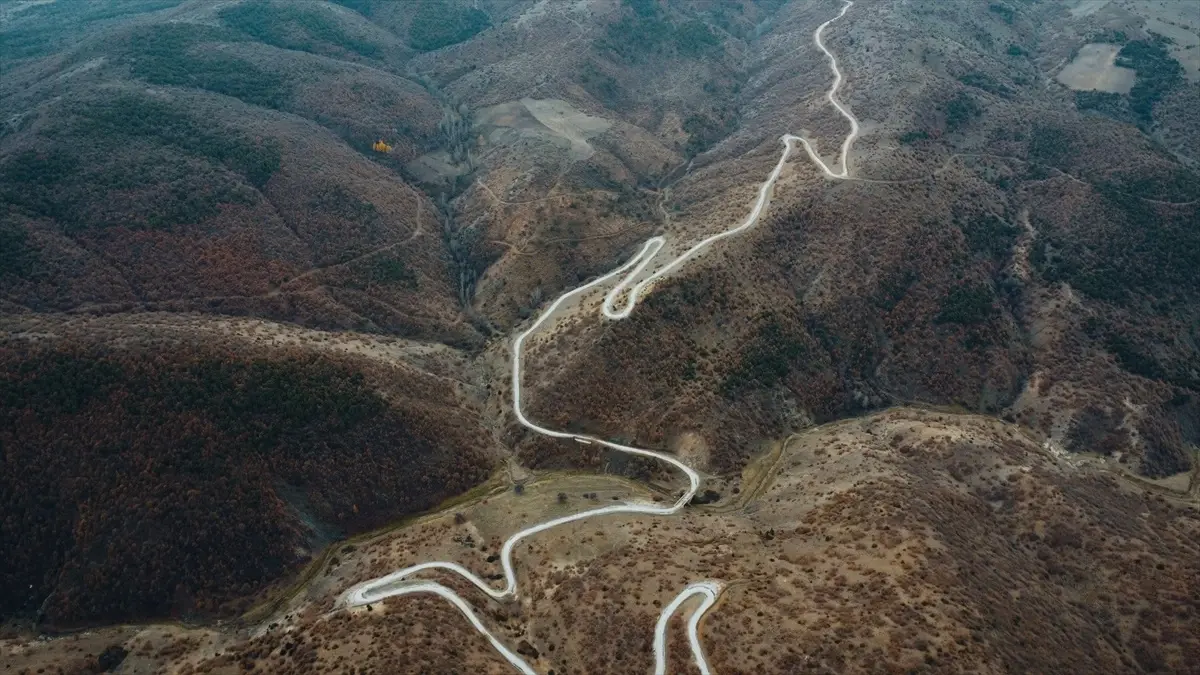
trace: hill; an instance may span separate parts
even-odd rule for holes
[[[720,672],[873,672],[881,668],[933,672],[1085,669],[1089,672],[1194,672],[1196,599],[1189,586],[1196,576],[1197,506],[1040,447],[1017,426],[982,417],[898,409],[808,430],[780,444],[743,480],[721,485],[723,499],[666,520],[631,516],[581,522],[534,538],[520,555],[524,601],[488,606],[481,620],[543,672],[642,672],[652,663],[650,638],[657,613],[687,580],[702,575],[731,580],[701,633],[712,668]],[[612,496],[646,498],[659,493],[609,476],[554,476],[480,504],[455,510],[345,549],[273,626],[252,638],[163,626],[94,634],[81,644],[92,651],[117,639],[129,653],[124,668],[203,673],[335,671],[347,663],[398,673],[506,670],[492,646],[446,603],[433,597],[396,598],[352,611],[326,613],[341,590],[367,576],[417,559],[453,559],[483,574],[494,572],[498,540],[537,509],[564,514]],[[668,630],[671,672],[686,671],[690,661],[681,621]],[[85,662],[84,658],[41,646],[29,649],[15,665]],[[605,620],[619,606],[621,622]],[[463,583],[465,597],[480,596]]]
[[[132,335],[122,326],[91,326],[84,337],[9,341],[0,351],[4,385],[0,408],[0,441],[7,450],[2,476],[5,515],[0,539],[8,552],[0,611],[9,616],[35,613],[44,625],[56,627],[157,616],[201,619],[246,609],[246,601],[295,572],[334,538],[384,525],[404,514],[427,509],[487,478],[493,446],[461,399],[436,374],[388,366],[303,342],[264,348],[237,334],[179,341],[165,332],[152,341],[127,337],[122,348],[96,338],[112,330]],[[454,420],[452,432],[440,426]]]
[[[660,284],[631,320],[615,323],[581,317],[566,340],[535,361],[546,383],[533,402],[539,417],[656,447],[671,447],[691,433],[703,437],[716,471],[737,469],[760,440],[803,425],[903,403],[943,405],[1017,420],[1074,452],[1099,452],[1150,477],[1188,472],[1197,446],[1197,372],[1194,238],[1200,216],[1194,157],[1166,148],[1158,130],[1171,124],[1168,109],[1156,127],[1143,129],[1076,107],[1073,94],[1036,85],[1034,73],[1057,57],[1054,51],[1008,55],[1005,44],[1038,44],[1048,24],[1086,39],[1097,27],[1053,6],[1030,6],[1004,20],[1005,13],[885,3],[861,9],[857,20],[835,26],[828,37],[853,65],[842,99],[875,129],[858,140],[850,160],[857,179],[822,185],[802,161],[783,173],[768,220]],[[830,109],[809,104],[819,86],[800,73],[821,54],[797,37],[792,51],[773,53],[769,68],[781,79],[738,95],[737,104],[771,123],[737,131],[673,181],[663,206],[672,223],[663,229],[687,242],[736,222],[752,200],[750,186],[765,175],[778,149],[769,130],[825,129]],[[793,24],[813,26],[817,7],[805,7],[779,19],[775,30],[785,35]],[[534,461],[562,462],[554,451],[531,447],[524,452]],[[833,125],[818,141],[843,134]],[[1191,91],[1196,83],[1180,81],[1170,86]]]

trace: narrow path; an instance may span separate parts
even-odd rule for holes
[[[660,452],[614,443],[600,438],[548,429],[527,418],[522,408],[522,358],[525,341],[545,324],[563,304],[619,277],[620,281],[608,292],[602,306],[603,315],[612,321],[629,317],[641,296],[653,282],[675,270],[711,244],[751,228],[764,213],[772,189],[799,140],[822,172],[831,179],[848,179],[848,152],[859,131],[858,121],[835,97],[844,78],[832,53],[824,45],[820,36],[827,26],[844,15],[854,2],[846,0],[839,14],[814,30],[814,42],[828,57],[835,77],[826,99],[850,121],[851,130],[841,146],[837,171],[826,165],[807,140],[788,133],[781,138],[785,148],[771,173],[759,188],[757,199],[748,217],[737,226],[704,239],[630,288],[667,242],[661,235],[647,240],[639,252],[616,269],[556,298],[529,327],[515,338],[512,350],[512,407],[520,425],[547,437],[601,445],[620,452],[656,459],[674,467],[688,478],[688,488],[673,504],[666,506],[637,501],[600,507],[542,522],[513,534],[502,546],[500,560],[506,584],[498,590],[458,563],[443,561],[421,563],[351,587],[340,601],[344,607],[361,606],[387,598],[418,593],[433,593],[453,603],[510,664],[525,675],[534,675],[535,671],[522,657],[508,648],[480,621],[472,606],[451,589],[437,582],[409,578],[428,569],[455,573],[493,599],[507,599],[517,595],[517,581],[512,558],[515,547],[524,539],[550,529],[576,521],[611,514],[672,515],[683,509],[699,489],[700,477],[696,471],[673,456]],[[715,579],[690,583],[659,614],[653,642],[656,675],[666,673],[666,630],[671,617],[692,597],[701,597],[701,603],[692,613],[687,624],[688,641],[697,666],[703,675],[711,674],[699,637],[699,622],[715,603],[725,584]],[[629,288],[619,309],[616,304]]]
[[[841,167],[836,173],[823,161],[807,140],[789,134],[783,138],[798,140],[803,144],[809,156],[822,170],[828,177],[836,179],[845,179],[849,177],[848,157],[850,146],[859,134],[859,123],[852,113],[836,98],[836,93],[843,80],[843,75],[838,67],[836,57],[827,49],[822,40],[821,35],[827,26],[844,16],[853,3],[851,0],[843,0],[844,4],[838,15],[820,25],[814,33],[814,41],[817,46],[828,58],[835,77],[834,82],[826,96],[827,100],[850,122],[851,130],[841,146],[839,163]]]
[[[703,597],[700,606],[694,610],[687,624],[688,641],[702,675],[710,675],[710,669],[703,655],[703,650],[699,638],[699,622],[705,613],[715,604],[723,586],[719,582],[709,581],[691,583],[682,591],[663,609],[656,624],[654,640],[655,670],[656,675],[663,675],[666,671],[666,632],[670,618],[685,601],[695,596]]]

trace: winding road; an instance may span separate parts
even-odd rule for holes
[[[826,27],[844,15],[854,2],[844,0],[840,14],[820,25],[813,33],[814,44],[828,57],[835,78],[826,98],[849,122],[851,130],[841,145],[836,171],[826,164],[807,140],[789,133],[781,138],[785,148],[771,173],[759,188],[757,199],[748,217],[737,226],[706,238],[636,283],[666,244],[666,239],[658,235],[646,241],[639,252],[615,270],[563,294],[544,310],[528,329],[516,336],[512,349],[512,407],[519,423],[532,431],[545,436],[604,446],[617,451],[657,459],[678,469],[688,478],[688,488],[673,504],[666,506],[637,501],[605,506],[549,520],[518,531],[503,543],[500,558],[505,580],[504,588],[496,589],[464,567],[454,562],[436,561],[417,564],[351,587],[342,597],[341,606],[353,607],[381,601],[385,598],[420,593],[433,593],[451,602],[512,666],[525,675],[534,675],[535,671],[521,656],[508,648],[481,622],[471,605],[453,590],[435,581],[409,579],[414,575],[431,569],[454,573],[497,601],[517,596],[517,580],[512,559],[515,546],[526,538],[567,523],[612,514],[672,515],[683,509],[699,489],[700,477],[696,471],[669,454],[618,444],[595,437],[547,429],[526,417],[521,404],[522,357],[525,341],[545,324],[563,304],[619,277],[618,281],[607,294],[602,305],[603,316],[613,321],[627,318],[652,283],[675,270],[711,244],[751,228],[765,212],[771,192],[798,140],[828,179],[848,179],[848,152],[859,131],[858,121],[835,96],[844,78],[832,53],[824,45],[821,36]],[[688,619],[687,634],[694,661],[703,675],[711,674],[699,637],[699,624],[705,613],[715,605],[724,586],[719,580],[703,580],[689,584],[661,611],[654,632],[655,675],[666,673],[666,632],[671,617],[689,600],[699,596],[700,602]]]

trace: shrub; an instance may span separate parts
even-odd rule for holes
[[[1006,98],[1012,95],[1012,90],[996,81],[995,79],[985,73],[974,71],[961,76],[957,79],[964,84]]]
[[[1011,250],[1020,232],[1019,228],[1009,224],[993,214],[979,214],[970,218],[960,225],[970,251],[995,259],[1007,257]]]
[[[991,12],[998,15],[1006,24],[1013,24],[1015,17],[1015,10],[1004,5],[994,3],[989,5],[988,9]]]
[[[218,162],[243,175],[255,187],[263,187],[280,165],[281,157],[278,145],[272,140],[254,141],[240,135],[211,127],[169,103],[138,95],[124,95],[113,99],[80,106],[75,131],[98,141],[119,144],[130,138],[148,138],[179,149],[184,152]]]
[[[370,269],[370,276],[372,281],[382,284],[395,284],[410,288],[417,287],[417,278],[402,261],[393,258],[381,257],[376,259]]]
[[[918,273],[912,269],[906,269],[902,271],[895,271],[880,279],[877,293],[873,299],[874,304],[885,311],[890,311],[898,305],[918,279]]]
[[[103,2],[58,2],[28,5],[24,10],[13,9],[0,24],[0,52],[6,61],[47,55],[73,46],[68,43],[78,41],[80,36],[94,30],[93,25],[177,6],[185,0],[115,0]],[[15,14],[19,14],[14,21],[10,21]],[[12,7],[14,3],[5,3]]]
[[[329,11],[299,6],[266,2],[249,2],[228,7],[220,11],[220,17],[227,25],[263,43],[286,49],[319,53],[323,51],[322,44],[329,45],[372,59],[378,55],[379,49],[375,44],[348,34]]]
[[[690,135],[684,152],[687,156],[692,157],[705,151],[727,136],[737,127],[737,119],[727,112],[719,111],[716,117],[697,113],[691,115],[682,123],[682,129]]]
[[[379,220],[379,214],[373,203],[359,198],[347,191],[343,185],[335,184],[319,192],[309,203],[312,208],[321,211],[357,222],[373,223]]]
[[[703,22],[692,20],[681,25],[674,31],[674,41],[679,53],[691,56],[699,56],[713,51],[722,45],[722,40]]]
[[[1128,39],[1127,34],[1123,31],[1111,29],[1106,29],[1090,35],[1087,41],[1095,43],[1105,43],[1122,44],[1126,43]]]
[[[982,109],[974,98],[964,92],[958,92],[955,97],[948,101],[944,107],[947,131],[955,131],[965,125],[971,120],[977,117],[982,113]]]
[[[624,17],[616,23],[610,25],[606,31],[605,37],[600,44],[624,60],[636,63],[643,60],[647,54],[663,52],[669,43],[671,36],[671,25],[661,18],[656,16],[647,17],[638,15]]]
[[[216,214],[221,203],[253,204],[259,199],[250,186],[262,188],[280,166],[280,151],[272,139],[254,140],[199,120],[171,103],[146,96],[125,94],[112,99],[84,101],[73,106],[72,115],[53,129],[54,145],[47,150],[19,152],[0,167],[0,202],[29,215],[56,220],[67,233],[116,225],[168,228],[174,225],[199,222]],[[114,211],[103,206],[106,197],[116,190],[131,196],[130,209]]]
[[[693,19],[676,26],[665,17],[654,0],[626,0],[625,6],[632,10],[607,28],[605,38],[597,44],[629,62],[640,62],[649,54],[674,53],[690,57],[696,57],[718,51],[724,40],[704,22]]]
[[[804,344],[796,338],[786,333],[777,321],[772,320],[762,327],[752,342],[746,349],[738,366],[726,376],[721,386],[722,393],[727,397],[731,397],[748,388],[753,387],[769,389],[783,381],[791,371],[792,361],[802,357],[805,352]]]
[[[198,88],[238,98],[248,103],[273,108],[282,108],[291,98],[291,87],[279,76],[264,71],[242,59],[225,55],[196,54],[192,48],[203,42],[239,40],[240,36],[228,30],[182,23],[147,27],[136,30],[130,37],[129,50],[125,57],[129,63],[133,75],[155,84]]]
[[[183,349],[149,353],[54,347],[0,347],[0,440],[10,460],[0,464],[0,549],[0,615],[42,612],[51,622],[110,621],[167,616],[174,612],[210,614],[225,601],[259,589],[302,562],[297,553],[311,534],[286,503],[295,499],[305,504],[305,521],[334,531],[370,529],[402,513],[426,508],[485,477],[482,457],[465,442],[443,444],[434,421],[395,409],[351,366],[310,355],[265,359]],[[63,435],[63,424],[87,431]]]
[[[617,80],[601,70],[590,61],[583,66],[579,79],[581,86],[590,94],[609,107],[613,107],[621,101],[622,91]]]
[[[1075,155],[1075,148],[1070,135],[1061,127],[1045,125],[1035,125],[1031,131],[1028,149],[1029,159],[1037,163],[1061,168],[1070,164]]]
[[[1120,118],[1126,116],[1125,99],[1120,94],[1098,91],[1076,91],[1074,95],[1076,108],[1080,110],[1093,110],[1112,117]]]
[[[990,319],[995,311],[993,302],[994,296],[990,287],[984,284],[958,286],[952,289],[942,303],[940,312],[935,318],[936,323],[954,323],[966,325],[981,323]]]
[[[421,3],[413,17],[409,30],[409,44],[419,51],[431,51],[462,42],[483,31],[491,25],[488,15],[480,10],[457,3],[444,0]]]
[[[1154,105],[1172,88],[1182,79],[1183,70],[1179,63],[1168,54],[1166,40],[1156,35],[1153,39],[1130,42],[1124,45],[1118,54],[1117,65],[1135,69],[1137,73],[1136,81],[1130,92],[1130,109],[1144,126],[1151,124]]]
[[[43,152],[29,150],[19,153],[0,168],[0,202],[13,205],[31,215],[48,217],[57,220],[66,218],[71,212],[71,204],[59,188],[61,184],[75,179],[81,171],[79,164],[68,152],[56,148]],[[25,239],[13,234],[8,242],[12,249],[12,255],[16,257],[16,246]]]
[[[38,265],[37,252],[29,245],[27,232],[17,226],[11,226],[0,222],[0,277],[10,274],[19,277],[27,277],[35,271]]]
[[[1105,341],[1105,348],[1112,353],[1121,367],[1131,373],[1150,379],[1155,379],[1163,377],[1163,370],[1155,360],[1139,351],[1125,336],[1115,332],[1107,335]]]

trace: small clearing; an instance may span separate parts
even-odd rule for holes
[[[1074,60],[1062,69],[1057,76],[1058,81],[1073,90],[1092,90],[1124,94],[1128,94],[1135,81],[1136,71],[1114,64],[1121,45],[1103,43],[1092,43],[1083,46]]]
[[[596,150],[586,141],[602,133],[611,127],[611,121],[585,114],[564,101],[556,99],[535,99],[525,98],[482,109],[477,114],[477,128],[485,133],[490,143],[508,145],[531,139],[544,141],[568,150],[571,160],[583,160],[592,156]]]

